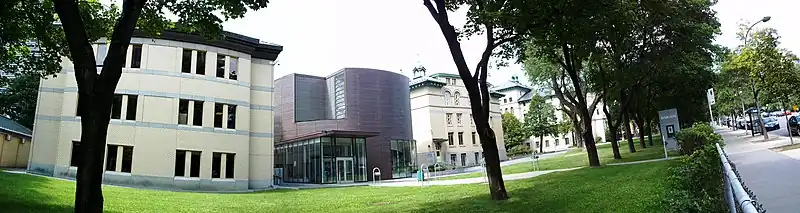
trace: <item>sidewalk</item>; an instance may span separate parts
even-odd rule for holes
[[[753,137],[740,130],[736,131],[718,128],[717,132],[721,134],[726,144],[725,149],[730,161],[734,163],[746,186],[753,191],[759,201],[767,211],[772,213],[791,212],[797,212],[800,207],[800,202],[796,201],[800,196],[800,161],[784,154],[770,150],[769,148],[790,144],[788,138],[770,134],[770,140],[764,141],[762,136]]]

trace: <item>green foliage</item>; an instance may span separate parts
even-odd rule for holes
[[[513,114],[509,113],[503,113],[502,116],[502,125],[504,137],[504,142],[506,149],[517,146],[521,144],[530,137],[529,132],[523,125]]]
[[[535,95],[529,104],[529,109],[525,115],[525,120],[524,124],[533,136],[540,137],[550,135],[554,135],[558,133],[557,125],[557,121],[555,115],[555,110],[552,104],[548,103],[544,97],[537,95]]]
[[[670,212],[727,212],[724,199],[724,191],[723,180],[721,171],[722,167],[719,153],[713,143],[709,143],[698,147],[688,157],[681,159],[680,163],[669,169],[671,174],[668,178],[669,186],[664,202]]]
[[[515,156],[526,155],[530,154],[532,152],[531,148],[525,145],[516,145],[508,150],[508,154],[511,156]]]
[[[699,122],[692,125],[692,127],[682,129],[677,133],[676,137],[680,146],[681,152],[682,154],[687,155],[694,153],[698,149],[700,149],[706,145],[712,145],[712,146],[716,143],[723,143],[722,137],[714,132],[714,129],[708,124],[703,122]]]
[[[33,128],[34,118],[35,120],[36,107],[40,76],[33,74],[24,74],[12,79],[0,79],[0,84],[8,89],[4,92],[0,92],[0,114],[6,115],[10,117],[10,119],[29,128]]]

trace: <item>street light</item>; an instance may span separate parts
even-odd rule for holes
[[[765,140],[769,138],[762,120],[760,107],[758,101],[758,96],[757,91],[755,85],[755,79],[751,77],[751,86],[753,91],[754,97],[754,102],[758,119],[759,127],[760,125],[761,132],[764,137]],[[744,37],[744,46],[746,47],[749,34],[750,30],[757,24],[762,22],[766,22],[770,20],[771,18],[770,16],[766,16],[757,22],[753,24],[748,28]],[[751,130],[751,131],[755,132],[755,130],[754,126]]]

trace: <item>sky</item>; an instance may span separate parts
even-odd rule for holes
[[[271,0],[267,8],[250,12],[242,19],[230,20],[223,24],[225,30],[281,45],[285,48],[278,58],[278,64],[275,68],[275,78],[294,73],[326,76],[345,67],[373,68],[396,72],[412,77],[411,69],[419,64],[425,66],[429,74],[442,72],[447,73],[458,73],[440,30],[420,0]],[[797,9],[800,1],[792,0],[720,0],[714,8],[721,25],[721,34],[716,38],[715,43],[733,48],[742,43],[736,36],[739,24],[748,21],[752,23],[764,16],[772,16],[769,22],[757,24],[756,28],[771,27],[776,29],[781,37],[781,47],[800,53],[800,40],[792,38],[800,38],[800,28],[795,27],[795,21],[800,19]],[[480,36],[474,36],[460,43],[470,68],[475,66],[485,45],[486,40]],[[513,65],[490,71],[489,82],[498,85],[506,82],[516,75],[523,81],[528,82],[520,65]],[[458,28],[465,22],[465,11],[449,12],[451,23]]]

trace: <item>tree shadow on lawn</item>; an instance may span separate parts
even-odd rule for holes
[[[663,167],[647,168],[648,167],[632,168],[628,166],[621,166],[616,168],[610,167],[580,169],[573,172],[559,172],[547,174],[533,179],[510,181],[506,182],[508,193],[511,198],[505,201],[492,201],[488,193],[488,185],[481,184],[487,188],[484,194],[472,195],[453,200],[426,203],[413,211],[426,212],[582,212],[662,212],[668,210],[661,205],[662,195],[666,188],[663,180],[659,180]],[[631,171],[624,173],[623,169],[632,169],[641,175],[631,175]],[[598,174],[597,170],[601,170]]]
[[[0,171],[0,212],[74,212],[73,205],[64,205],[66,199],[69,204],[74,203],[74,195],[75,189],[74,182],[67,182],[50,178],[25,174],[14,174]],[[73,187],[55,187],[53,181],[62,182],[57,184],[71,184]]]

